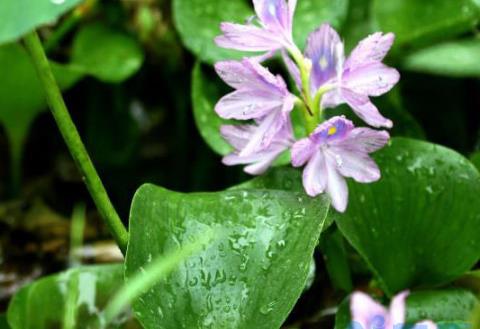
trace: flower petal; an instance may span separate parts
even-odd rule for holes
[[[226,165],[230,166],[242,164],[246,164],[249,165],[244,168],[244,171],[252,175],[258,175],[262,174],[270,167],[273,162],[285,149],[277,148],[263,152],[256,153],[248,156],[241,156],[236,153],[229,154],[222,159],[222,162]]]
[[[404,291],[395,296],[392,300],[389,311],[390,315],[390,328],[394,328],[399,325],[404,325],[406,320],[406,300],[409,294],[409,291]]]
[[[306,193],[310,196],[314,197],[324,192],[327,184],[327,172],[325,158],[321,151],[316,151],[312,156],[308,163],[304,169],[303,174],[303,183]]]
[[[370,322],[376,318],[382,318],[385,323],[387,322],[389,315],[386,309],[380,304],[376,302],[369,296],[363,293],[359,292],[355,292],[352,296],[350,300],[350,307],[352,318],[352,323],[359,324],[361,329],[370,329]]]
[[[281,113],[271,113],[260,121],[254,133],[251,135],[249,140],[245,147],[240,151],[239,156],[247,156],[265,149],[271,145],[273,140],[276,136],[284,127],[287,122],[287,118]]]
[[[267,93],[260,90],[255,91],[253,90],[239,90],[222,97],[215,107],[216,114],[225,119],[249,120],[251,119],[260,118],[269,114],[273,111],[277,111],[280,112],[283,105],[282,99],[277,99],[273,98]]]
[[[347,89],[343,88],[341,91],[342,96],[347,104],[351,107],[356,114],[367,123],[372,126],[377,127],[384,127],[391,128],[393,125],[392,121],[382,116],[374,104],[369,100],[368,96],[360,95],[351,91]]]
[[[323,24],[320,28],[311,33],[308,38],[305,54],[312,62],[312,74],[311,78],[312,88],[314,92],[325,82],[336,77],[338,67],[340,62],[343,62],[343,45],[337,32],[328,24]]]
[[[253,25],[244,25],[232,23],[222,23],[220,27],[223,33],[223,35],[216,37],[215,41],[218,46],[223,48],[232,49],[243,51],[269,51],[279,49],[283,47],[282,41],[279,36],[270,31],[261,28]]]
[[[266,27],[270,29],[275,30],[280,33],[285,30],[289,31],[288,30],[290,23],[290,17],[289,8],[285,0],[253,0],[254,8],[256,13],[262,24]]]
[[[255,130],[255,125],[222,125],[220,129],[221,134],[223,138],[237,150],[240,150],[244,148],[248,142],[248,141]]]
[[[381,176],[380,170],[374,161],[369,157],[367,153],[351,151],[340,146],[331,146],[328,151],[328,155],[332,158],[332,162],[336,162],[337,167],[336,167],[342,176],[352,178],[358,182],[363,183],[370,183],[379,180]]]
[[[354,69],[365,65],[371,63],[377,62],[381,62],[384,58],[390,49],[394,41],[395,37],[393,33],[382,34],[380,31],[369,36],[360,42],[356,48],[352,52],[345,64],[345,69]]]
[[[217,62],[214,66],[217,73],[223,81],[233,88],[238,89],[244,88],[248,86],[253,82],[257,81],[258,77],[255,72],[246,67],[243,62],[239,61],[229,60],[231,61],[225,61]]]
[[[291,162],[294,167],[299,167],[303,166],[306,162],[310,160],[316,150],[316,146],[309,138],[305,138],[298,141],[292,146],[291,153]]]
[[[327,180],[327,187],[326,189],[331,198],[332,204],[335,209],[340,212],[344,212],[346,210],[348,201],[348,187],[345,178],[341,176],[341,175],[337,169],[336,161],[326,156]]]
[[[372,96],[379,96],[391,90],[398,82],[400,78],[399,72],[396,69],[390,68],[379,62],[377,63],[373,63],[359,68],[353,71],[350,71],[343,76],[343,87],[349,89],[358,94]]]
[[[361,152],[370,153],[374,152],[380,149],[386,145],[391,137],[387,131],[379,131],[368,128],[354,128],[346,137],[341,143],[345,145],[350,144],[350,149],[357,150]]]

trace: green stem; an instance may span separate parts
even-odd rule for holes
[[[105,189],[87,152],[74,123],[71,118],[54,77],[49,63],[37,33],[34,31],[24,38],[25,45],[31,56],[39,78],[43,86],[47,101],[59,129],[71,154],[83,176],[87,187],[102,217],[108,226],[120,249],[125,253],[128,240],[128,233],[126,229],[112,204]]]

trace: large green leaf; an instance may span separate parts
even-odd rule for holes
[[[433,321],[438,325],[439,329],[465,329],[470,327],[468,323],[472,312],[477,302],[476,297],[469,291],[458,289],[452,289],[448,290],[422,291],[412,293],[407,300],[407,316],[406,323],[411,324],[424,320],[429,319]],[[349,299],[347,298],[340,306],[336,316],[336,320],[335,329],[345,329],[350,328],[349,326],[351,319],[349,307]]]
[[[80,3],[83,0],[47,0],[41,1],[19,0],[2,0],[0,3],[0,11],[2,18],[2,22],[0,25],[0,44],[10,42],[33,30],[38,26],[55,21],[61,15]]]
[[[214,44],[214,38],[222,33],[219,28],[221,22],[233,22],[242,24],[254,15],[253,8],[248,5],[248,1],[240,0],[174,0],[173,5],[175,25],[186,47],[191,51],[202,61],[210,63],[226,59],[238,59],[246,55],[245,53],[223,49]],[[299,0],[294,25],[294,36],[299,45],[304,46],[308,33],[325,22],[329,22],[339,29],[345,19],[348,7],[348,0]]]
[[[21,289],[13,298],[8,309],[8,321],[12,329],[47,329],[61,327],[64,322],[67,302],[71,301],[76,315],[75,319],[76,324],[75,328],[99,328],[99,312],[104,308],[111,297],[123,284],[123,265],[105,265],[103,266],[87,266],[69,270],[60,274],[43,278]],[[124,317],[114,323],[111,328],[119,328],[126,321]]]
[[[378,182],[371,184],[349,183],[350,196],[348,209],[345,214],[335,216],[338,225],[342,232],[370,266],[387,293],[392,294],[406,288],[422,285],[434,285],[449,282],[465,272],[478,260],[480,253],[480,204],[476,198],[480,193],[480,175],[474,166],[460,154],[441,146],[405,138],[394,138],[389,146],[380,151],[374,156],[382,171],[383,178]]]
[[[427,1],[409,0],[374,0],[373,5],[373,15],[379,30],[387,32],[394,32],[396,35],[396,40],[395,47],[406,49],[426,44],[430,44],[438,40],[442,40],[472,30],[479,20],[479,3],[475,0],[431,0]]]
[[[467,40],[456,41],[435,45],[425,49],[420,50],[406,57],[403,62],[403,67],[409,70],[440,75],[459,77],[480,77],[480,63],[478,59],[480,58],[480,39],[469,39]]]
[[[218,238],[213,243],[191,258],[167,279],[143,296],[134,306],[136,314],[146,328],[219,328],[226,329],[257,328],[274,329],[280,327],[300,295],[305,285],[312,255],[323,227],[328,207],[326,198],[310,199],[299,193],[269,190],[240,190],[212,193],[180,194],[150,185],[144,185],[135,195],[131,211],[130,226],[130,239],[126,263],[126,278],[130,278],[153,259],[196,238],[208,229],[214,229]]]
[[[120,82],[128,78],[138,71],[143,62],[143,52],[138,42],[131,37],[119,31],[97,23],[83,26],[76,36],[73,45],[71,65],[82,72],[93,76],[105,82],[116,83]]]

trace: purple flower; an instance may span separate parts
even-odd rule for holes
[[[383,34],[379,32],[371,35],[362,41],[352,52],[349,58],[345,62],[344,45],[336,31],[327,24],[323,24],[319,29],[310,34],[305,52],[305,56],[311,61],[312,66],[310,86],[312,94],[316,94],[321,87],[325,92],[321,104],[324,109],[347,103],[357,115],[370,125],[376,127],[393,127],[392,122],[381,115],[376,107],[370,100],[369,96],[379,96],[391,90],[400,78],[398,71],[383,64],[382,61],[393,44],[394,38],[393,33]],[[288,57],[284,55],[288,68],[298,85],[300,80],[298,70]]]
[[[240,152],[240,156],[248,156],[267,148],[272,142],[274,138],[289,122],[289,114],[294,106],[295,96],[290,94],[284,81],[280,76],[275,76],[257,62],[247,59],[241,61],[230,61],[220,62],[215,65],[216,70],[219,75],[227,84],[237,90],[223,97],[217,104],[215,110],[219,116],[226,119],[249,120],[255,120],[258,126],[254,133],[250,134],[250,139]]]
[[[267,148],[253,153],[247,156],[241,156],[240,153],[248,144],[252,136],[254,136],[259,126],[255,125],[225,125],[221,127],[222,136],[235,148],[235,152],[222,158],[225,165],[230,165],[247,164],[244,170],[246,172],[253,175],[259,175],[265,172],[271,165],[276,158],[289,148],[293,143],[293,136],[290,121],[288,123],[276,134]]]
[[[358,329],[391,329],[400,328],[405,324],[406,312],[406,299],[410,293],[407,290],[394,297],[388,309],[376,302],[366,294],[359,292],[354,293],[351,298],[350,307],[352,316],[353,328]],[[427,320],[415,324],[414,329],[437,329],[436,323]]]
[[[343,213],[347,207],[348,197],[348,190],[345,177],[349,177],[361,183],[367,183],[377,181],[381,176],[379,168],[369,156],[369,154],[383,147],[389,141],[389,134],[385,131],[377,131],[367,128],[354,128],[353,123],[343,117],[335,117],[318,126],[310,136],[295,143],[292,148],[292,163],[294,167],[306,166],[303,172],[303,184],[307,194],[313,197],[327,191],[331,198],[334,208]]]
[[[253,0],[255,11],[259,22],[258,26],[250,23],[246,25],[223,22],[220,27],[223,34],[215,39],[217,46],[244,51],[266,51],[270,52],[285,48],[294,47],[292,36],[292,22],[297,0],[280,0]]]

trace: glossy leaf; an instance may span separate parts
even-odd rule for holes
[[[232,59],[239,59],[243,57],[253,55],[220,48],[214,42],[214,38],[222,33],[219,28],[221,22],[233,22],[242,24],[255,14],[249,1],[235,0],[174,0],[173,5],[175,25],[186,47],[196,55],[200,60],[211,64],[219,60]],[[295,15],[294,30],[294,36],[299,45],[303,47],[306,41],[308,34],[325,22],[329,22],[339,29],[346,17],[348,6],[348,0],[336,0],[332,1],[322,0],[303,0],[298,2],[298,7]]]
[[[217,238],[212,244],[205,247],[199,254],[192,257],[166,280],[148,292],[133,305],[138,318],[146,328],[225,328],[257,328],[274,329],[280,327],[300,295],[305,285],[312,255],[323,227],[328,205],[326,198],[310,199],[299,193],[265,190],[240,190],[212,193],[181,194],[146,184],[137,191],[132,206],[130,222],[130,240],[126,263],[126,278],[132,277],[153,259],[196,238],[207,230],[213,229]]]
[[[64,323],[67,300],[73,296],[76,328],[99,328],[99,313],[106,305],[110,297],[123,285],[123,265],[105,265],[103,266],[85,266],[41,279],[30,284],[20,290],[13,298],[8,309],[8,321],[12,329],[47,329],[60,326]],[[128,317],[121,318],[115,321],[110,328],[122,328],[121,324],[126,323]]]
[[[480,6],[477,0],[458,0],[454,1],[446,0],[431,0],[427,1],[409,0],[373,0],[373,16],[379,30],[387,32],[394,32],[396,35],[396,42],[394,47],[398,49],[406,49],[432,43],[436,41],[441,40],[458,35],[473,29],[479,20],[480,14]]]
[[[448,282],[456,278],[472,267],[479,258],[480,242],[477,238],[480,234],[480,204],[475,200],[480,192],[480,175],[474,166],[460,154],[441,146],[405,138],[394,138],[389,146],[376,153],[374,157],[382,171],[383,178],[378,182],[371,184],[359,184],[351,182],[349,186],[350,193],[349,204],[346,214],[335,214],[336,221],[343,234],[363,257],[376,275],[385,291],[390,295],[404,289],[422,285],[434,285]]]
[[[476,39],[456,41],[435,45],[428,48],[422,49],[406,57],[403,62],[403,67],[409,70],[426,73],[456,77],[480,77],[480,64],[478,60],[480,57],[480,40]]]
[[[25,34],[44,24],[53,22],[63,14],[78,4],[83,0],[50,0],[40,1],[18,0],[2,0],[0,3],[0,12],[2,16],[2,24],[0,24],[0,44],[13,41]]]
[[[83,27],[76,35],[73,45],[71,65],[86,74],[91,75],[105,82],[116,83],[120,82],[128,78],[138,71],[143,62],[143,53],[141,48],[137,41],[131,37],[117,30],[111,29],[101,24],[91,24]]]
[[[413,292],[407,299],[407,309],[406,320],[407,324],[412,324],[424,320],[429,319],[433,321],[437,324],[439,329],[466,329],[470,327],[468,322],[475,305],[478,301],[474,295],[469,291],[458,289],[426,291]],[[349,307],[349,298],[347,298],[340,306],[336,316],[336,320],[335,329],[348,329],[351,319]]]

